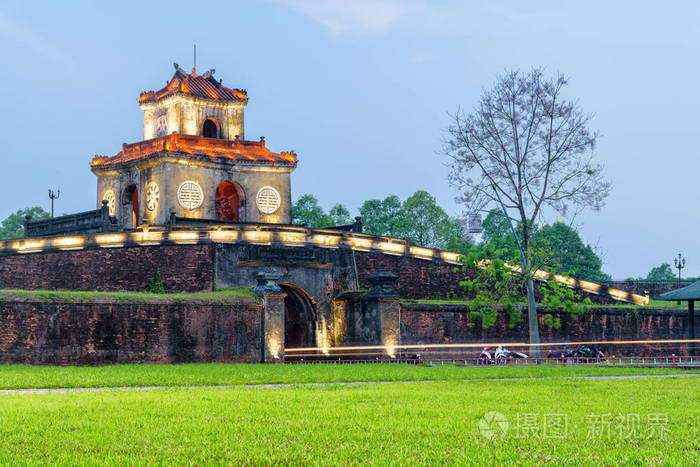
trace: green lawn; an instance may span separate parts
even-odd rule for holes
[[[245,300],[260,300],[251,291],[251,287],[239,287],[237,288],[229,288],[208,292],[186,293],[166,293],[132,292],[113,292],[34,290],[0,289],[0,300],[33,300],[55,302],[68,302],[73,303],[110,301],[129,302],[183,302],[181,301],[224,303]]]
[[[174,365],[116,365],[97,367],[60,367],[17,365],[0,365],[0,389],[94,387],[149,386],[229,385],[244,384],[340,382],[367,381],[456,381],[496,378],[539,378],[596,375],[659,374],[690,371],[671,368],[627,368],[599,366],[589,367],[462,367],[454,365],[434,366],[418,366],[406,364],[322,364],[304,365],[290,364],[286,365],[244,364],[178,364]]]
[[[539,380],[414,383],[349,386],[175,390],[0,396],[0,462],[4,464],[155,464],[168,463],[198,465],[221,464],[322,464],[326,465],[403,464],[539,465],[546,462],[561,465],[693,465],[700,462],[700,398],[695,397],[700,381],[698,377],[627,380],[577,380],[562,378]],[[496,410],[506,422],[496,425],[485,414]]]

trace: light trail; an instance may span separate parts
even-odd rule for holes
[[[325,352],[359,350],[377,350],[422,349],[467,348],[472,348],[495,347],[499,346],[508,347],[534,347],[538,346],[543,347],[563,346],[586,345],[615,345],[638,344],[667,344],[690,343],[700,343],[700,339],[680,339],[678,340],[633,340],[611,341],[590,341],[568,342],[544,343],[535,344],[515,342],[495,343],[435,344],[419,344],[356,346],[324,347],[308,347],[285,349],[285,354],[304,352]]]

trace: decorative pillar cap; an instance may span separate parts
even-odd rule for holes
[[[263,271],[256,274],[258,285],[252,289],[252,292],[257,295],[262,297],[266,295],[281,295],[286,293],[278,286],[277,282],[282,278],[283,274],[276,271]]]
[[[398,279],[396,275],[389,271],[376,271],[369,275],[368,280],[372,284],[373,288],[369,291],[365,297],[367,299],[394,299],[399,298],[399,294],[392,288]]]

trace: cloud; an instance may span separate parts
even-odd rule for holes
[[[29,49],[58,65],[67,66],[71,64],[71,60],[50,42],[34,32],[17,24],[0,14],[0,36],[4,37]]]
[[[432,60],[432,56],[422,52],[417,52],[411,57],[410,61],[413,63],[424,63]]]
[[[403,16],[404,8],[398,0],[279,0],[284,4],[312,18],[324,26],[334,35],[339,35],[347,33],[374,34],[380,34],[391,28]]]

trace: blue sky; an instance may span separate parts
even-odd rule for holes
[[[561,71],[571,78],[567,96],[578,99],[583,109],[596,115],[591,126],[602,134],[596,154],[614,188],[602,212],[588,212],[575,220],[585,240],[600,249],[606,271],[618,278],[641,275],[682,251],[688,259],[687,274],[700,275],[700,244],[694,231],[698,229],[698,155],[696,149],[700,34],[699,5],[694,2],[560,1],[282,0],[278,1],[178,2],[19,2],[0,4],[0,103],[0,171],[0,218],[31,204],[48,207],[47,188],[60,189],[59,213],[93,209],[96,182],[88,167],[93,154],[116,155],[123,143],[142,139],[142,116],[136,101],[140,91],[161,88],[173,73],[172,62],[192,68],[192,43],[197,42],[199,72],[214,67],[226,85],[247,89],[251,99],[246,112],[246,138],[265,136],[271,150],[296,150],[301,161],[293,177],[293,194],[314,193],[325,207],[341,201],[355,213],[362,200],[396,194],[404,198],[421,188],[431,192],[451,215],[459,214],[454,191],[447,186],[444,159],[438,154],[443,131],[456,107],[474,108],[480,94],[504,69],[543,66],[553,74]]]

